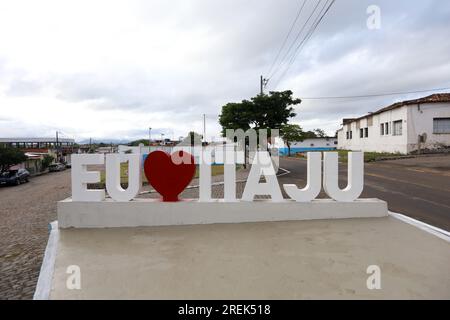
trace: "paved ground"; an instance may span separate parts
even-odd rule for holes
[[[154,227],[94,229],[61,229],[51,294],[52,299],[318,299],[450,299],[450,276],[448,272],[450,261],[450,243],[390,216],[380,218],[249,223]],[[67,266],[78,265],[81,273],[81,290],[69,290],[66,285],[67,279]],[[367,268],[371,265],[377,265],[380,269],[381,290],[371,290],[367,289]]]
[[[365,188],[361,197],[372,198],[379,198],[388,202],[389,210],[403,214],[445,230],[450,231],[450,155],[434,155],[425,157],[374,162],[365,164]],[[306,182],[306,161],[292,158],[281,158],[280,163],[281,167],[291,171],[290,175],[285,175],[279,178],[279,183],[295,183],[302,188]],[[345,187],[347,179],[347,168],[343,163],[340,167],[340,186]],[[327,197],[323,192],[319,197]]]
[[[53,173],[31,178],[29,183],[18,186],[0,188],[0,299],[31,299],[34,293],[46,244],[48,239],[48,223],[56,219],[56,201],[66,198],[70,195],[70,170]]]

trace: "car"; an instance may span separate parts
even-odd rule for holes
[[[11,170],[4,172],[0,175],[0,185],[19,185],[24,182],[28,182],[29,181],[30,173],[25,169],[19,169],[17,170]]]
[[[51,164],[48,168],[49,168],[49,172],[53,172],[62,171],[66,169],[66,166],[64,164],[60,163],[53,163],[55,164]]]

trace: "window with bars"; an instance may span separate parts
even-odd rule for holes
[[[433,118],[433,133],[438,134],[446,133],[450,133],[450,118]]]
[[[402,134],[402,125],[403,121],[402,120],[398,120],[393,122],[393,135],[396,136],[401,136]]]
[[[381,123],[380,126],[380,135],[384,135],[384,123]]]
[[[388,135],[389,133],[389,124],[387,121],[385,124],[385,135]]]

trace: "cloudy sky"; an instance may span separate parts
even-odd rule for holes
[[[296,108],[298,115],[292,122],[299,123],[304,129],[323,128],[331,135],[338,128],[342,118],[361,115],[396,101],[423,96],[430,93],[407,94],[359,99],[329,99],[311,100],[305,98],[362,95],[450,87],[450,1],[389,1],[337,0],[308,41],[294,54],[297,47],[315,20],[314,14],[295,42],[297,35],[317,4],[317,15],[328,0],[307,0],[284,48],[292,47],[290,52],[283,51],[272,70],[271,66],[304,0],[247,0],[73,1],[41,1],[0,0],[0,137],[53,136],[57,130],[80,141],[91,137],[97,139],[132,139],[148,137],[148,127],[152,127],[152,136],[177,138],[192,130],[202,132],[202,114],[206,114],[207,138],[220,136],[217,117],[223,104],[252,97],[259,93],[259,75],[269,77],[274,71],[266,90],[292,90],[297,97],[306,99]],[[369,29],[367,7],[377,5],[381,10],[380,29]]]

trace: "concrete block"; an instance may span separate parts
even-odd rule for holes
[[[173,202],[163,202],[157,199],[137,199],[127,202],[116,201],[109,199],[99,202],[78,202],[69,198],[58,202],[57,207],[59,228],[97,228],[180,225],[274,221],[326,219],[383,217],[388,215],[387,202],[377,199],[359,199],[352,202],[339,202],[329,199],[319,199],[308,202],[297,202],[293,200],[288,200],[281,202],[274,202],[267,200],[224,202],[221,198],[210,202],[200,202],[196,199]]]

